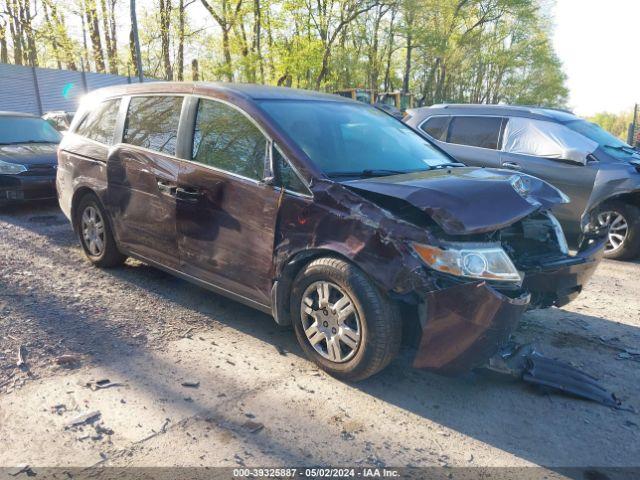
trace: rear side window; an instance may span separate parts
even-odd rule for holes
[[[267,140],[260,130],[244,115],[236,109],[220,102],[201,99],[199,101],[195,126],[192,156],[193,161],[207,165],[248,178],[259,180],[263,178],[264,172]]]
[[[132,97],[130,100],[124,134],[123,142],[142,147],[166,154],[175,155],[176,151],[177,135],[183,97],[161,96],[151,96],[149,97]]]
[[[430,118],[425,122],[421,125],[421,129],[433,138],[437,140],[446,141],[447,129],[450,120],[450,116],[435,116]]]
[[[121,99],[115,99],[102,102],[87,115],[76,130],[76,133],[92,140],[109,145],[113,144],[114,131]]]
[[[502,117],[469,116],[453,117],[449,130],[448,141],[449,143],[480,147],[490,149],[497,149],[498,147]]]

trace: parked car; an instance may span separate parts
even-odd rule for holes
[[[64,111],[60,110],[61,111],[51,111],[44,114],[42,118],[53,126],[57,130],[63,133],[67,131],[73,119],[75,112]]]
[[[0,112],[0,206],[10,203],[32,200],[56,199],[55,182],[57,160],[56,151],[61,135],[46,122],[37,116],[14,112]]]
[[[556,206],[553,211],[561,223],[570,242],[576,244],[584,228],[589,222],[609,229],[609,237],[604,255],[609,258],[626,259],[637,257],[640,252],[640,154],[628,145],[596,125],[563,110],[501,105],[437,105],[408,111],[405,119],[406,123],[424,133],[455,158],[467,165],[510,169],[539,177],[557,187],[570,197],[570,202]]]
[[[94,92],[83,104],[61,144],[57,182],[60,205],[76,231],[87,258],[100,268],[118,266],[130,256],[272,315],[279,325],[292,325],[304,353],[337,378],[364,379],[385,367],[399,351],[402,328],[419,327],[415,366],[453,374],[476,367],[498,350],[526,308],[565,304],[577,295],[600,261],[605,238],[586,238],[575,256],[569,255],[561,228],[548,209],[564,200],[561,191],[538,179],[510,172],[464,167],[401,122],[371,106],[337,96],[290,89],[247,85],[157,83],[114,87]]]

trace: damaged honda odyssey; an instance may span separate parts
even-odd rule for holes
[[[501,170],[465,167],[397,119],[370,106],[334,95],[265,86],[195,83],[154,83],[106,88],[86,97],[59,149],[57,188],[61,208],[70,220],[88,259],[98,267],[116,267],[131,257],[272,315],[279,325],[291,325],[304,353],[328,373],[345,380],[361,380],[385,368],[398,352],[403,330],[416,333],[413,366],[456,375],[484,364],[509,337],[526,308],[562,306],[578,295],[601,259],[605,237],[600,231],[586,231],[576,253],[569,254],[563,231],[549,209],[568,200],[558,189],[534,177]]]

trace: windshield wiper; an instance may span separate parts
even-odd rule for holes
[[[0,145],[10,145],[29,144],[54,144],[58,143],[58,142],[47,140],[24,140],[26,141],[5,142],[0,142]]]
[[[343,177],[366,178],[384,176],[403,174],[407,173],[411,173],[412,171],[397,170],[387,169],[365,169],[360,171],[350,171],[343,172],[339,171],[327,172],[326,175],[331,178],[332,177]]]
[[[453,163],[448,163],[440,164],[430,167],[433,169],[437,169],[451,167],[462,167],[466,166],[462,163],[458,162],[451,162]]]
[[[615,150],[624,151],[635,153],[638,153],[638,151],[632,147],[630,146],[622,145],[618,146],[610,145],[605,144],[604,147],[610,148]]]

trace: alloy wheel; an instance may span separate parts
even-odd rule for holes
[[[105,247],[105,228],[104,221],[98,209],[91,205],[90,205],[85,208],[82,215],[81,226],[85,247],[86,247],[91,256],[99,257],[103,252]]]
[[[351,298],[342,288],[332,282],[324,281],[317,281],[308,286],[303,295],[301,305],[301,317],[303,329],[310,344],[321,356],[333,362],[340,363],[346,362],[355,355],[360,345],[362,333],[360,319]]]
[[[600,226],[608,228],[608,240],[604,250],[607,252],[612,252],[617,250],[622,246],[628,235],[629,229],[628,223],[622,214],[616,211],[606,211],[598,214],[597,220]]]

